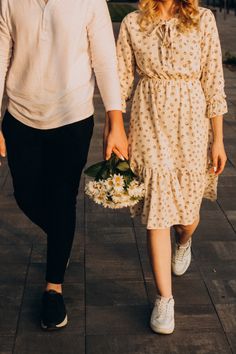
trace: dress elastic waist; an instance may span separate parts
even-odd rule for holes
[[[141,74],[140,76],[139,74],[139,79],[142,80],[144,79],[149,80],[154,80],[164,82],[178,81],[193,82],[200,82],[199,77],[187,76],[175,77],[171,77],[167,78],[156,75],[150,76],[145,74]]]

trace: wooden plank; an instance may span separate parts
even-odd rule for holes
[[[0,314],[1,312],[0,321],[0,336],[5,335],[15,335],[17,324],[18,317],[21,305],[22,298],[23,294],[23,284],[17,284],[0,284]]]
[[[0,335],[0,353],[3,354],[12,354],[12,352],[14,344],[14,336],[12,335]]]
[[[95,280],[87,281],[86,286],[86,306],[115,306],[128,305],[132,306],[141,305],[147,305],[148,301],[145,287],[143,282],[139,281],[134,281],[114,279],[108,280]]]
[[[57,332],[43,333],[39,334],[39,333],[32,335],[31,333],[27,333],[21,334],[17,336],[15,349],[13,354],[30,354],[28,353],[40,354],[44,353],[51,354],[74,354],[76,353],[85,354],[85,341],[83,336],[73,334],[59,331],[59,333]]]
[[[94,335],[86,337],[86,346],[87,354],[104,354],[108,353],[117,354],[123,353],[128,354],[189,354],[217,354],[215,353],[224,354],[232,354],[228,346],[228,344],[223,334],[219,331],[209,331],[205,332],[197,330],[181,331],[177,329],[174,333],[169,336],[159,335],[154,333],[134,335],[122,335],[102,336]]]

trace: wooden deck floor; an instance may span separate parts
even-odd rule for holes
[[[55,333],[43,333],[39,325],[39,308],[44,282],[46,247],[46,236],[28,220],[17,207],[13,197],[11,180],[6,159],[0,171],[0,354],[176,354],[221,354],[236,353],[236,155],[236,146],[235,91],[235,74],[226,70],[226,84],[233,89],[229,91],[231,105],[229,114],[225,120],[225,142],[229,160],[219,183],[218,200],[214,204],[204,199],[201,210],[201,223],[193,237],[193,254],[191,266],[183,277],[173,277],[175,303],[176,330],[172,335],[166,336],[154,334],[148,325],[151,308],[155,297],[155,289],[146,250],[146,236],[144,227],[136,220],[131,220],[127,211],[113,212],[97,207],[85,198],[83,192],[85,177],[82,178],[78,203],[78,211],[77,230],[73,247],[71,262],[67,271],[64,287],[64,295],[69,317],[69,325],[63,331]],[[96,95],[96,124],[88,164],[101,159],[102,141],[103,109],[99,95]]]

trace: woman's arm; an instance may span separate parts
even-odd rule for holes
[[[128,24],[129,15],[123,19],[121,24],[118,38],[117,43],[118,70],[120,82],[121,89],[122,107],[122,112],[125,113],[126,111],[126,103],[132,96],[134,88],[134,82],[136,67],[136,61],[129,29]]]
[[[223,116],[216,116],[211,119],[211,120],[214,137],[214,140],[212,146],[212,155],[213,169],[212,173],[214,171],[215,175],[218,175],[222,173],[224,169],[227,159],[227,157],[225,151],[223,140]]]
[[[122,112],[120,111],[108,111],[106,115],[106,122],[104,130],[104,155],[105,159],[109,159],[113,151],[119,158],[124,159],[128,159],[128,144],[123,121]]]
[[[117,42],[117,47],[118,69],[119,79],[121,91],[122,107],[122,112],[126,113],[126,102],[131,96],[133,91],[134,85],[134,81],[136,66],[136,62],[128,27],[127,25],[128,17],[125,17],[121,24]],[[113,124],[115,118],[118,124],[118,125],[122,126],[121,130],[123,131],[123,124],[120,118],[116,118],[111,114],[110,115],[106,114],[106,122],[104,132],[104,152],[108,145],[108,151],[112,150],[109,147],[110,143],[114,138],[116,134]],[[125,147],[125,138],[121,132],[120,135],[124,137],[120,140],[121,148]],[[110,137],[109,132],[111,132]]]
[[[206,10],[202,19],[202,36],[201,59],[201,83],[206,99],[206,117],[211,119],[212,128],[214,137],[214,141],[212,147],[212,161],[213,165],[212,172],[214,171],[215,175],[219,175],[223,171],[227,159],[224,147],[223,138],[223,114],[227,113],[227,108],[226,97],[224,89],[224,82],[221,47],[217,26],[214,15],[210,10]]]
[[[117,67],[116,47],[111,20],[108,9],[107,4],[105,0],[91,0],[91,19],[88,25],[88,35],[90,46],[92,67],[93,67],[98,85],[109,121],[110,131],[108,132],[105,155],[105,158],[108,159],[113,151],[121,158],[128,158],[128,144],[125,132],[122,114],[121,96],[119,79]]]

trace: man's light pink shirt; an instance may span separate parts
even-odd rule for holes
[[[96,78],[106,111],[113,110],[121,110],[121,104],[120,87],[118,75],[115,43],[111,20],[105,0],[48,0],[47,4],[42,0],[0,0],[0,102],[1,104],[5,86],[8,101],[8,109],[10,113],[23,123],[34,128],[45,129],[54,128],[84,119],[94,113],[93,97]]]

